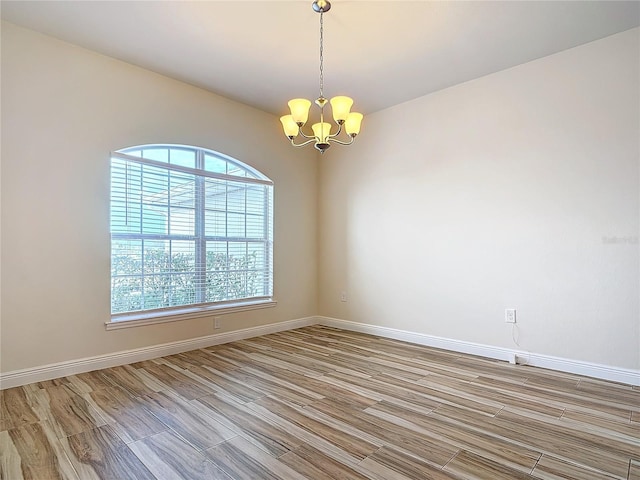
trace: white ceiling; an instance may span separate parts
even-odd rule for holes
[[[325,96],[344,94],[355,98],[354,110],[367,114],[438,90],[635,27],[640,24],[640,1],[383,1],[333,0],[331,11],[325,14]],[[301,96],[312,99],[318,97],[319,43],[319,15],[312,10],[310,0],[260,1],[4,1],[0,2],[3,19],[186,82],[275,114],[286,114],[288,99]]]

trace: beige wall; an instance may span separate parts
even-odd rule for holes
[[[103,323],[109,319],[109,152],[128,146],[150,143],[180,143],[213,149],[254,166],[275,181],[275,295],[278,307],[222,317],[222,332],[310,316],[317,312],[316,229],[316,158],[313,150],[294,150],[289,146],[276,117],[173,80],[15,26],[2,23],[2,72],[1,299],[1,368],[3,372],[213,334],[212,319],[208,318],[106,332]]]
[[[640,369],[639,260],[639,32],[638,28],[413,100],[366,117],[362,134],[351,148],[331,151],[320,162],[319,239],[319,313],[325,316],[505,348],[514,348],[510,326],[504,323],[504,308],[517,308],[521,348],[536,353],[633,369]],[[339,302],[341,290],[348,291],[348,302]]]

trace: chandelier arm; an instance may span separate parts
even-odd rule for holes
[[[295,136],[294,138],[291,138],[291,145],[293,145],[295,147],[302,147],[315,142],[316,141],[315,137],[302,143],[298,144],[297,145],[294,141]],[[305,138],[309,138],[311,137],[307,137]]]
[[[328,141],[331,142],[337,143],[341,145],[349,145],[353,143],[355,138],[355,136],[351,136],[353,137],[350,137],[350,141],[346,142],[339,140],[335,138],[329,138]]]
[[[303,132],[302,128],[299,129],[299,134],[303,137],[309,139],[314,139],[316,138],[315,135],[311,135],[311,136],[308,135]]]
[[[327,136],[328,139],[332,139],[338,136],[342,131],[342,124],[338,123],[337,122],[338,128],[338,129],[336,133],[335,134],[331,134]]]

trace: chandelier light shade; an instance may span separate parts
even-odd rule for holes
[[[359,133],[363,117],[362,113],[350,112],[354,101],[348,96],[335,96],[328,101],[323,95],[323,41],[324,37],[323,26],[323,15],[332,7],[328,0],[315,0],[312,5],[313,10],[320,14],[320,94],[314,103],[320,108],[320,121],[311,125],[311,132],[305,132],[303,128],[307,124],[312,101],[300,98],[289,100],[288,105],[291,113],[280,118],[285,134],[296,148],[312,144],[323,154],[333,143],[344,145],[350,145]],[[328,102],[331,106],[332,114],[335,125],[325,121],[325,115],[324,108]],[[302,143],[296,143],[296,140],[300,135],[303,139]],[[335,132],[331,133],[334,126]],[[342,139],[338,138],[342,134]]]

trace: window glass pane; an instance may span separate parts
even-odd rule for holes
[[[209,237],[213,236],[220,237],[224,237],[227,235],[226,230],[226,212],[222,211],[212,210],[207,210],[205,213],[205,235]]]
[[[230,259],[235,258],[244,258],[247,252],[247,244],[244,242],[229,242],[228,247],[229,255]]]
[[[165,300],[168,293],[168,286],[165,281],[166,276],[159,274],[148,274],[143,277],[144,293],[144,309],[153,309],[166,307],[168,304]]]
[[[176,274],[172,275],[171,280],[170,299],[169,306],[187,305],[196,303],[196,284],[194,280],[194,273],[191,272],[187,274]]]
[[[171,269],[175,272],[185,272],[194,271],[195,267],[195,242],[191,241],[171,240]]]
[[[194,206],[195,194],[195,179],[193,175],[189,175],[176,172],[169,172],[168,176],[170,189],[169,188],[170,203],[175,206],[192,207]]]
[[[149,234],[168,234],[168,195],[169,176],[166,170],[153,167],[145,166],[141,176],[142,190],[142,203],[141,207],[142,223],[142,233]]]
[[[245,193],[246,189],[242,185],[238,185],[230,184],[228,185],[227,202],[227,210],[231,212],[244,213],[246,208],[246,200]]]
[[[197,152],[183,149],[177,149],[173,148],[175,149],[170,149],[170,153],[169,158],[171,164],[192,168],[196,168],[196,153]]]
[[[143,149],[142,154],[142,158],[150,159],[153,160],[167,163],[169,160],[169,149],[165,147],[161,147],[159,148],[147,148]]]
[[[226,182],[222,182],[218,180],[210,179],[206,179],[204,184],[205,194],[205,208],[211,209],[226,210],[227,206],[227,189]]]
[[[142,219],[143,223],[142,228],[144,234],[168,234],[168,208],[166,207],[155,205],[143,205],[142,212]]]
[[[246,177],[246,170],[243,168],[229,162],[227,164],[227,173],[230,175],[241,177]]]
[[[142,157],[142,150],[140,149],[125,150],[123,152],[130,156],[138,157]]]
[[[264,217],[260,215],[247,215],[246,220],[246,236],[252,238],[265,238]]]
[[[204,160],[205,166],[205,170],[211,172],[216,173],[227,174],[227,162],[217,157],[209,155],[205,155]]]
[[[231,213],[227,213],[227,236],[232,237],[245,237],[245,215],[241,214]]]
[[[170,267],[170,242],[162,240],[145,240],[143,243],[143,271],[145,275],[160,275],[167,271]]]
[[[112,244],[111,269],[112,309],[114,313],[138,310],[142,308],[142,242],[138,240],[114,240]]]
[[[171,294],[170,305],[185,305],[195,303],[196,285],[196,279],[195,275],[196,269],[196,254],[194,241],[179,241],[173,240],[171,243],[171,272],[174,274],[171,279]]]
[[[112,164],[111,174],[112,182],[111,195],[112,199],[111,206],[111,227],[113,232],[140,232],[141,228],[141,202],[140,204],[141,192],[140,186],[141,180],[141,166],[124,161],[118,161]]]
[[[258,214],[263,215],[265,207],[265,186],[255,186],[249,185],[246,189],[246,207],[247,213]]]
[[[169,233],[172,235],[195,235],[195,209],[190,209],[171,207],[169,210]]]
[[[255,242],[247,244],[247,255],[248,259],[247,266],[247,296],[257,296],[266,294],[264,277],[267,266],[266,259],[266,253],[265,244]]]
[[[227,242],[207,242],[206,251],[206,302],[227,300],[227,272],[228,268],[227,253]]]
[[[232,298],[247,298],[247,270],[249,266],[250,260],[247,254],[247,244],[238,242],[229,242],[229,269],[228,282],[229,296]]]
[[[262,269],[266,267],[265,245],[260,242],[252,242],[247,244],[247,251],[249,256],[253,258],[254,265],[256,269]]]
[[[142,195],[145,202],[150,203],[156,203],[167,204],[167,194],[169,186],[169,173],[166,169],[150,166],[144,166],[139,181]]]
[[[195,268],[195,259],[194,242],[170,240],[144,240],[144,259],[143,266],[144,270],[145,308],[149,309],[190,304],[195,302],[194,272]]]
[[[140,310],[144,309],[143,299],[142,276],[130,276],[128,277],[112,277],[112,313],[120,313]]]
[[[112,240],[111,272],[112,277],[117,276],[121,277],[134,275],[138,275],[142,273],[142,240]]]

